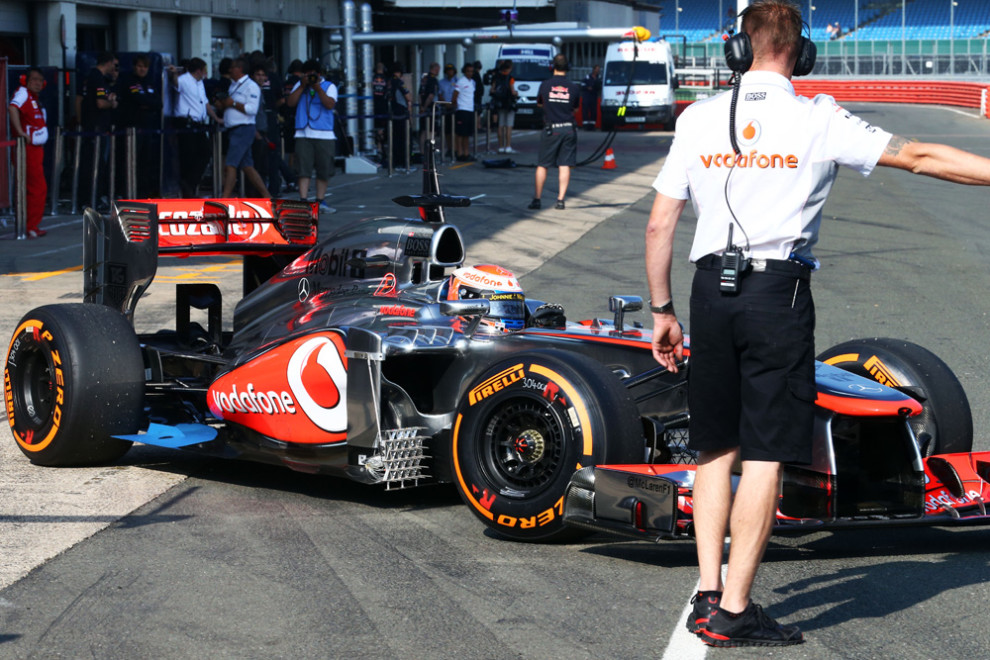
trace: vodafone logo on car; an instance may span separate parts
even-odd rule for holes
[[[209,408],[216,417],[251,428],[265,435],[300,444],[327,444],[346,441],[347,421],[346,400],[347,370],[343,339],[338,333],[325,332],[293,340],[254,359],[217,379],[211,386],[207,395]]]
[[[346,433],[347,425],[346,400],[346,367],[343,361],[343,345],[338,347],[330,337],[320,336],[307,341],[293,353],[288,364],[287,373],[288,384],[301,409],[314,424],[324,431],[331,433]]]

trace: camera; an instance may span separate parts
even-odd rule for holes
[[[314,85],[318,84],[320,76],[316,73],[310,73],[305,76],[307,86],[308,85]]]

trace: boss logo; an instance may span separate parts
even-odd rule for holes
[[[409,256],[418,257],[428,257],[430,253],[431,242],[431,238],[425,237],[418,237],[412,236],[407,238],[405,246],[405,254]]]

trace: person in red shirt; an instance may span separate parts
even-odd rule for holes
[[[45,85],[45,79],[40,69],[31,67],[21,87],[17,89],[10,104],[10,121],[13,138],[26,137],[26,164],[25,168],[27,192],[26,209],[27,213],[26,230],[28,238],[37,238],[45,235],[46,231],[40,228],[47,191],[47,185],[43,168],[44,156],[44,145],[47,141],[46,113],[39,100],[40,94]]]

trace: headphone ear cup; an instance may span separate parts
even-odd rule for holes
[[[744,32],[738,32],[732,36],[725,42],[724,49],[725,60],[730,70],[739,73],[743,73],[749,70],[753,61],[753,54],[751,42],[749,35]]]
[[[802,36],[799,46],[799,53],[793,71],[793,76],[802,76],[807,75],[812,72],[816,61],[817,53],[817,48],[813,41],[807,38]]]
[[[26,86],[27,78],[26,74],[21,74],[19,77],[19,82],[21,86]]]

